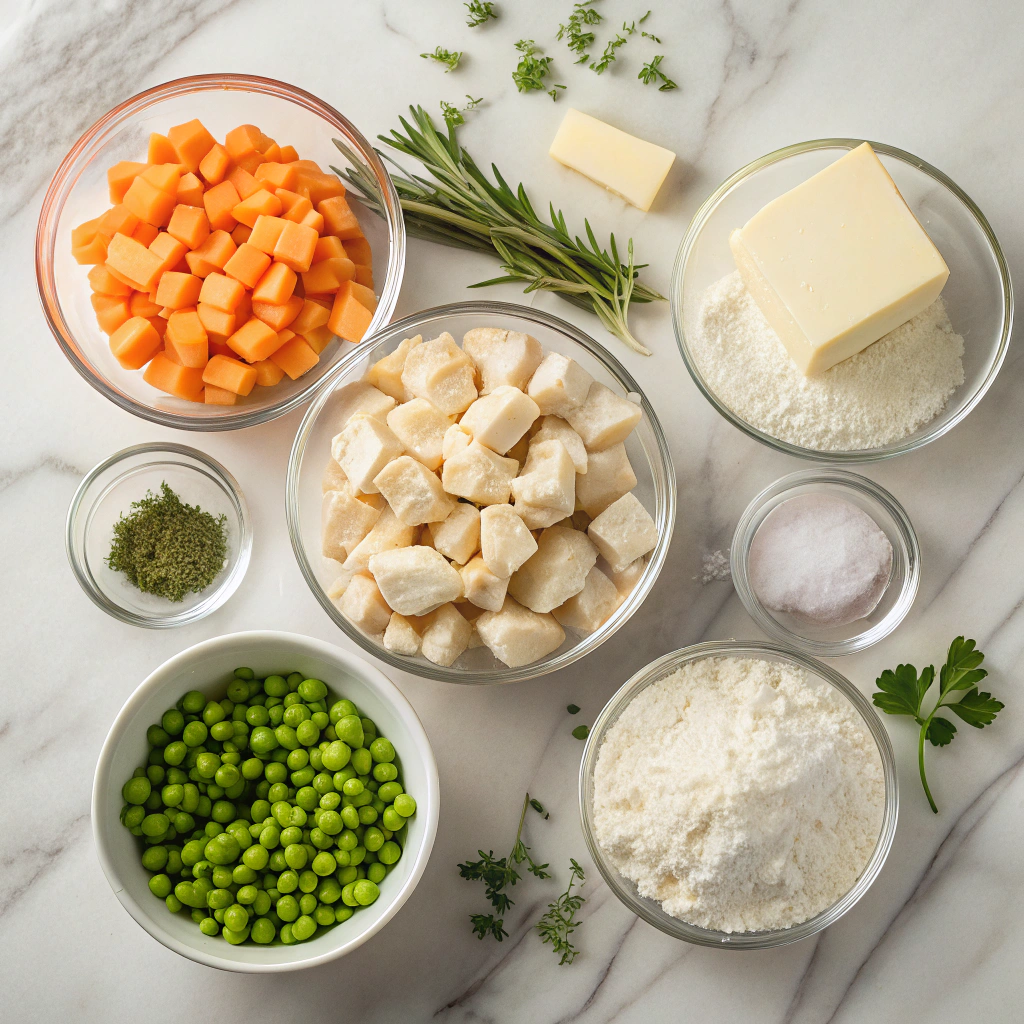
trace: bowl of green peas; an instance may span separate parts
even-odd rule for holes
[[[358,657],[322,641],[283,632],[261,631],[232,634],[195,645],[163,664],[142,683],[121,709],[102,748],[93,785],[92,821],[101,866],[117,898],[133,918],[163,945],[197,962],[225,970],[258,973],[294,970],[317,965],[350,952],[377,933],[397,913],[422,877],[435,838],[439,808],[437,766],[426,734],[412,706],[383,673]]]

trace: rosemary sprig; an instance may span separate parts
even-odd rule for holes
[[[595,312],[605,327],[634,351],[647,355],[651,353],[629,331],[627,316],[630,302],[645,303],[664,300],[661,294],[636,280],[645,264],[635,264],[631,239],[628,243],[624,262],[613,234],[606,250],[599,245],[589,222],[585,221],[586,241],[569,233],[562,213],[549,206],[550,223],[541,221],[521,183],[514,191],[492,164],[493,183],[458,142],[455,126],[441,134],[423,107],[412,107],[411,121],[400,117],[401,129],[379,139],[394,149],[421,162],[424,174],[410,174],[392,159],[385,156],[401,173],[391,175],[402,205],[408,234],[449,245],[488,253],[499,258],[503,275],[471,286],[478,287],[510,281],[524,282],[526,292],[549,289],[579,307]],[[331,168],[348,182],[356,196],[365,204],[383,214],[383,201],[375,179],[359,158],[337,138],[335,144],[351,164],[347,169]]]
[[[596,0],[584,0],[574,5],[566,24],[560,24],[556,37],[557,41],[566,38],[568,48],[579,57],[574,63],[586,63],[589,58],[588,51],[595,41],[595,33],[584,31],[584,26],[597,25],[603,20],[603,16],[591,6]]]
[[[574,919],[585,900],[580,892],[572,893],[577,880],[581,891],[585,881],[584,871],[575,859],[570,858],[570,879],[566,891],[559,896],[557,900],[548,905],[548,910],[535,926],[543,942],[551,944],[556,955],[561,954],[559,965],[571,964],[580,951],[571,942],[571,935],[582,923]]]
[[[462,109],[446,101],[440,101],[443,119],[451,130],[466,123],[464,114],[468,111],[473,109],[483,102],[483,97],[473,98],[470,94],[466,94],[467,103]]]
[[[522,834],[527,807],[532,803],[528,792],[524,800],[514,845],[509,855],[496,860],[492,850],[485,854],[483,850],[478,850],[480,860],[458,864],[460,876],[468,880],[479,880],[485,882],[485,894],[497,914],[480,914],[470,915],[473,931],[481,941],[489,935],[499,942],[508,935],[503,926],[503,916],[514,904],[505,890],[514,886],[521,876],[515,867],[525,862],[528,872],[541,879],[552,877],[546,870],[547,864],[537,864],[530,856],[530,848],[523,843]]]
[[[467,25],[470,27],[476,27],[482,25],[490,19],[498,19],[498,13],[494,10],[495,4],[489,0],[473,0],[464,4],[468,11]]]
[[[462,55],[462,51],[451,51],[439,45],[431,52],[420,53],[421,58],[429,59],[439,63],[445,65],[445,73],[455,70],[459,65]]]
[[[658,91],[669,91],[677,88],[677,84],[666,76],[660,69],[660,65],[665,55],[659,55],[654,57],[651,61],[643,66],[637,77],[642,81],[645,85],[655,81],[662,81]]]
[[[539,57],[535,55],[542,53],[533,40],[522,39],[516,42],[515,47],[522,55],[518,64],[511,76],[519,92],[544,91],[555,100],[557,99],[557,90],[567,88],[562,84],[554,84],[550,89],[546,89],[544,80],[549,73],[553,57],[547,56]]]

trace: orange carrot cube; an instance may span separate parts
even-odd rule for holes
[[[96,315],[98,325],[106,334],[111,335],[120,327],[131,318],[128,298],[123,296],[116,296],[104,295],[96,293],[91,296],[91,303]]]
[[[226,342],[213,335],[209,335],[209,354],[211,358],[215,355],[224,355],[230,357],[234,357],[234,352],[227,346]]]
[[[276,305],[254,300],[252,306],[253,315],[261,320],[277,332],[281,332],[294,321],[303,307],[304,300],[300,296],[293,295],[284,304]]]
[[[302,308],[296,317],[289,326],[296,334],[305,334],[308,329],[325,325],[329,318],[330,310],[311,300],[304,298]]]
[[[300,223],[305,214],[314,208],[307,197],[280,187],[275,193],[282,206],[282,218]]]
[[[225,274],[239,282],[249,289],[254,288],[271,264],[271,257],[253,246],[249,241],[238,246],[237,250],[227,262],[223,269]]]
[[[158,227],[141,221],[140,223],[130,235],[133,239],[148,247],[160,232]]]
[[[345,258],[352,259],[343,243],[336,236],[326,235],[318,239],[314,252],[313,265],[330,258]]]
[[[176,195],[176,203],[202,208],[203,204],[204,187],[200,179],[194,173],[189,172],[180,179]]]
[[[269,359],[259,361],[253,365],[257,374],[256,384],[262,386],[273,386],[280,382],[284,376],[284,371]]]
[[[108,240],[118,233],[130,236],[138,225],[140,219],[123,204],[118,204],[101,215],[97,222],[97,233],[105,236]]]
[[[240,201],[237,192],[231,182],[225,180],[204,192],[203,201],[211,227],[215,230],[231,231],[238,222],[231,212]]]
[[[202,368],[208,363],[208,335],[196,311],[180,310],[171,314],[167,321],[167,326],[164,341],[165,347],[172,347],[183,367]]]
[[[255,385],[257,374],[255,368],[235,359],[221,355],[215,355],[208,362],[203,373],[204,383],[225,389],[243,397],[249,394]]]
[[[297,280],[297,275],[291,268],[280,262],[274,262],[261,277],[252,292],[252,300],[269,303],[275,305],[282,305],[292,296]]]
[[[150,251],[156,254],[161,262],[160,272],[171,269],[183,259],[187,249],[186,245],[168,232],[160,232],[157,236],[149,245]]]
[[[286,342],[271,355],[270,359],[293,380],[297,379],[317,364],[319,360],[319,356],[301,336],[297,335]]]
[[[354,279],[354,265],[351,260],[343,257],[332,257],[314,264],[311,268],[302,274],[303,286],[307,294],[332,294],[338,291],[342,283]]]
[[[71,240],[73,248],[85,245],[94,240],[97,234],[98,229],[99,218],[85,222],[71,229]]]
[[[197,313],[202,324],[211,340],[216,337],[224,342],[235,332],[238,317],[233,313],[224,311],[201,301],[197,308]]]
[[[205,303],[229,313],[234,311],[241,300],[245,287],[236,279],[215,272],[208,275],[203,281],[198,301]]]
[[[315,208],[323,200],[339,196],[343,196],[347,193],[345,187],[337,176],[323,172],[311,161],[298,161],[291,165],[297,169],[297,184],[293,190],[308,196]]]
[[[262,134],[256,126],[246,124],[233,129],[227,133],[225,140],[225,147],[231,157],[237,164],[241,158],[253,155],[259,152],[257,146],[261,138]]]
[[[275,141],[271,139],[267,148],[262,151],[262,155],[265,162],[276,162],[281,163],[280,158],[281,150]]]
[[[93,239],[86,243],[72,247],[72,255],[76,262],[82,265],[99,264],[103,263],[106,258],[108,239],[104,236],[97,234]]]
[[[108,266],[111,270],[124,276],[137,290],[150,292],[162,270],[161,258],[139,242],[121,233],[116,233],[108,244],[106,260]]]
[[[198,170],[203,179],[211,185],[216,185],[225,179],[231,166],[231,158],[226,148],[219,144],[215,143],[201,161]]]
[[[353,280],[344,283],[340,290],[347,290],[359,303],[372,312],[375,312],[377,307],[377,299],[375,293],[370,289]]]
[[[251,363],[267,358],[282,344],[276,332],[261,320],[254,317],[246,322],[227,339],[227,344],[232,351]]]
[[[158,316],[161,306],[157,304],[151,299],[147,293],[134,291],[129,298],[129,310],[132,317],[141,317],[147,319]]]
[[[311,228],[319,234],[323,233],[325,229],[325,223],[322,214],[314,210],[311,210],[305,214],[299,223]]]
[[[177,161],[178,157],[174,147],[166,136],[154,132],[150,135],[147,154],[147,164],[163,164]]]
[[[140,175],[133,180],[124,197],[124,206],[143,222],[159,226],[166,226],[175,207],[175,197],[161,190]]]
[[[210,223],[204,208],[180,204],[175,206],[167,225],[168,234],[182,243],[189,249],[194,250],[204,243],[211,232]]]
[[[146,169],[146,165],[132,161],[121,161],[107,169],[107,176],[110,200],[112,204],[118,204],[122,202],[127,191],[134,179]]]
[[[281,151],[279,159],[281,163],[290,163],[295,161],[299,158],[296,149],[290,145],[281,147]]]
[[[161,339],[153,325],[146,319],[140,316],[134,316],[126,321],[111,334],[109,341],[111,350],[120,365],[126,369],[138,370],[152,359],[161,346]]]
[[[358,342],[362,340],[372,321],[373,313],[357,299],[353,293],[351,281],[345,283],[337,293],[328,323],[332,333],[347,341]]]
[[[256,219],[248,243],[269,255],[273,254],[274,249],[286,223],[283,219],[271,216],[262,216]]]
[[[315,353],[320,354],[335,337],[328,326],[324,325],[314,328],[309,328],[303,336]]]
[[[263,188],[259,190],[237,204],[232,210],[232,214],[236,221],[252,228],[260,216],[267,216],[276,217],[282,210],[281,200],[275,195]]]
[[[274,259],[298,272],[309,271],[318,237],[313,228],[297,223],[285,220],[284,225],[273,250]]]
[[[153,326],[161,340],[162,343],[166,328],[167,321],[162,317],[156,316],[152,317],[146,318],[149,323]]]
[[[126,284],[111,274],[108,268],[100,264],[93,267],[88,274],[88,279],[93,292],[100,294],[129,297],[133,290],[130,284]]]
[[[236,393],[208,384],[204,387],[204,402],[208,405],[219,405],[230,406],[236,404],[237,398]]]
[[[183,171],[183,166],[175,162],[148,166],[139,176],[144,179],[160,190],[175,197]]]
[[[264,188],[268,187],[274,189],[281,188],[292,190],[297,181],[297,170],[290,164],[275,162],[270,159],[271,155],[269,151],[263,154],[267,162],[262,163],[255,171],[256,179],[264,183]]]
[[[197,172],[203,158],[215,144],[215,140],[198,119],[194,119],[186,123],[172,127],[168,131],[168,138],[175,150],[178,161],[186,166],[193,173]]]
[[[324,218],[326,233],[337,236],[343,240],[355,238],[362,234],[357,218],[343,195],[325,199],[317,204],[316,209]]]
[[[233,166],[226,176],[226,180],[230,181],[235,188],[241,200],[244,201],[264,187],[251,173],[241,167]]]
[[[248,241],[252,231],[247,225],[238,223],[231,233],[232,240],[239,246]]]
[[[369,244],[364,236],[360,235],[346,240],[344,244],[348,258],[352,259],[355,264],[368,267],[372,265],[372,257]]]
[[[156,292],[156,305],[174,310],[178,310],[195,305],[198,301],[203,282],[200,278],[190,274],[185,274],[166,271],[161,275]]]
[[[372,290],[374,286],[372,271],[370,267],[366,266],[355,265],[355,275],[354,280],[358,283]]]
[[[203,390],[202,369],[190,368],[176,363],[169,358],[165,352],[157,352],[144,373],[144,380],[152,386],[174,396],[197,402],[203,402]]]
[[[185,258],[192,273],[197,276],[205,278],[210,273],[223,270],[227,262],[236,251],[236,247],[229,234],[221,229],[211,233],[201,246],[191,252],[187,253]]]

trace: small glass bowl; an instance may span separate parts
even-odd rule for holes
[[[731,547],[731,571],[735,589],[747,611],[761,629],[772,638],[818,657],[835,657],[855,653],[874,645],[892,632],[909,612],[918,592],[921,570],[921,553],[917,536],[906,512],[889,492],[863,476],[842,470],[805,470],[788,475],[773,483],[754,498],[739,519]],[[885,534],[894,550],[889,582],[877,606],[868,616],[842,626],[822,626],[804,622],[791,615],[770,611],[759,600],[750,583],[748,572],[748,557],[755,534],[769,513],[788,499],[807,493],[830,494],[849,501],[867,513]]]
[[[579,798],[583,833],[592,858],[612,892],[627,908],[664,933],[698,945],[734,950],[763,949],[787,944],[809,937],[834,923],[859,901],[879,874],[891,848],[897,824],[899,799],[896,767],[891,741],[868,700],[843,676],[821,662],[777,644],[729,641],[705,642],[667,654],[640,670],[613,695],[598,717],[585,745],[579,780]],[[884,776],[884,807],[881,828],[874,851],[851,889],[831,906],[809,920],[785,929],[755,932],[721,932],[696,926],[668,915],[657,901],[639,895],[635,883],[621,875],[606,857],[594,833],[594,775],[600,748],[607,732],[636,694],[681,666],[710,657],[739,657],[781,662],[801,668],[837,689],[860,715],[876,743]]]
[[[296,381],[285,379],[273,387],[258,387],[234,406],[203,405],[162,393],[145,382],[141,371],[123,369],[113,357],[106,336],[96,324],[86,266],[79,266],[71,254],[71,228],[100,215],[110,205],[106,170],[119,160],[144,161],[149,134],[198,117],[218,139],[239,124],[251,123],[323,166],[354,167],[378,188],[379,210],[361,205],[349,195],[371,249],[379,301],[369,331],[379,330],[390,318],[398,298],[405,264],[405,230],[400,204],[392,182],[374,148],[340,112],[304,90],[272,79],[232,74],[208,74],[173,80],[129,98],[101,118],[77,141],[56,172],[44,198],[38,224],[35,251],[38,290],[48,324],[62,350],[85,380],[116,405],[138,416],[173,428],[204,431],[235,429],[269,421],[305,403],[352,345],[346,342],[331,342],[315,367]],[[334,138],[345,144],[351,160],[334,146]]]
[[[286,514],[291,543],[300,569],[315,597],[335,623],[361,648],[390,665],[419,676],[452,682],[484,684],[527,680],[561,669],[596,649],[636,613],[653,586],[666,559],[674,525],[676,506],[676,480],[668,443],[655,412],[628,371],[607,350],[571,324],[538,310],[505,302],[471,301],[430,308],[391,324],[387,329],[366,340],[337,367],[330,384],[309,408],[299,428],[290,455],[287,481]],[[337,577],[321,554],[322,475],[330,456],[332,438],[342,429],[337,414],[340,389],[363,377],[369,365],[393,351],[403,339],[420,334],[427,340],[448,330],[458,342],[466,331],[475,327],[507,328],[534,335],[546,351],[558,351],[578,361],[592,376],[618,394],[635,399],[644,415],[624,445],[638,482],[633,492],[655,520],[659,535],[657,546],[649,553],[642,576],[614,614],[592,634],[580,637],[567,630],[566,640],[555,652],[533,663],[514,669],[499,663],[485,646],[468,650],[451,667],[440,667],[423,658],[393,654],[346,619],[326,592]]]
[[[123,622],[149,628],[170,628],[195,622],[222,606],[236,590],[248,567],[253,540],[248,506],[236,480],[221,464],[193,448],[175,444],[147,443],[126,448],[98,464],[82,481],[70,505],[66,526],[66,549],[71,566],[83,590],[98,607]],[[128,515],[131,503],[143,498],[149,490],[158,494],[163,481],[185,502],[226,520],[228,551],[224,568],[205,591],[189,594],[179,603],[133,588],[122,573],[111,570],[107,564],[114,526],[122,514]]]
[[[701,295],[712,284],[735,269],[728,236],[772,200],[805,181],[865,140],[834,138],[804,142],[774,151],[736,171],[701,205],[687,229],[675,261],[670,299],[674,332],[685,365],[698,388],[721,415],[755,440],[788,454],[820,461],[858,463],[882,460],[920,448],[951,430],[978,404],[995,379],[1005,357],[1013,320],[1012,286],[1005,256],[986,218],[967,194],[942,172],[921,159],[893,146],[870,143],[914,214],[924,226],[951,271],[942,295],[953,329],[965,338],[963,361],[965,380],[936,417],[904,439],[877,448],[848,451],[818,450],[799,446],[769,435],[738,416],[713,392],[692,352],[687,338],[696,331]]]

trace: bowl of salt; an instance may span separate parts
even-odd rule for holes
[[[767,635],[818,657],[835,657],[864,650],[890,634],[907,614],[917,594],[920,578],[920,546],[906,511],[889,492],[861,475],[839,470],[807,470],[783,477],[758,494],[740,517],[731,546],[731,568],[735,588],[746,610]]]

